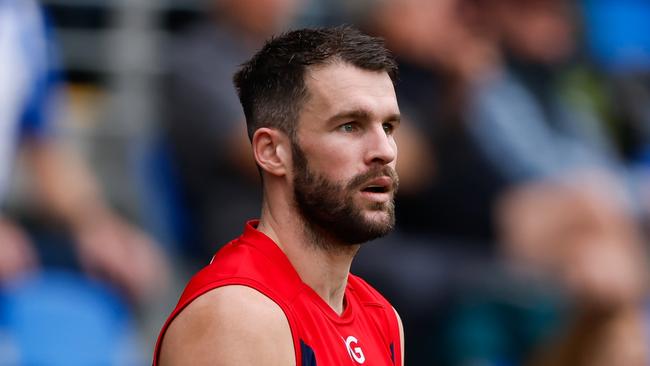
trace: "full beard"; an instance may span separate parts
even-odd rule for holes
[[[392,177],[394,186],[391,192],[396,192],[398,185],[398,178],[392,167],[384,166],[356,176],[345,184],[334,182],[310,170],[304,153],[296,142],[292,146],[294,173],[294,197],[295,203],[303,219],[307,232],[311,237],[313,243],[322,249],[331,250],[340,249],[367,242],[386,235],[395,227],[395,215],[394,202],[392,198],[387,202],[374,202],[365,209],[384,215],[373,215],[375,219],[364,218],[363,209],[355,205],[355,195],[363,185],[373,179],[384,176]]]

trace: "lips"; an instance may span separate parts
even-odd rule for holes
[[[394,186],[395,184],[393,178],[386,176],[373,179],[362,186],[361,191],[371,193],[387,193],[394,190]]]

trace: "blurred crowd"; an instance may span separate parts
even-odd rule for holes
[[[142,122],[154,127],[156,161],[146,168],[158,172],[145,189],[158,193],[142,198],[167,215],[144,209],[138,218],[120,212],[85,156],[60,137],[60,122],[68,117],[71,84],[60,61],[51,20],[40,4],[25,0],[0,0],[0,316],[0,365],[148,364],[155,331],[174,304],[189,273],[207,263],[218,248],[241,233],[244,222],[259,215],[261,198],[259,178],[249,147],[243,114],[232,84],[232,74],[268,37],[291,27],[354,24],[366,32],[383,37],[400,64],[396,89],[404,123],[398,133],[400,191],[397,197],[397,229],[392,235],[364,246],[352,268],[385,294],[402,314],[406,335],[406,363],[413,365],[645,365],[650,364],[650,308],[648,304],[648,247],[650,215],[650,4],[640,0],[369,0],[351,2],[292,0],[208,0],[203,14],[175,30],[161,49],[162,73],[156,81],[158,120]],[[26,182],[14,178],[17,165],[29,171]],[[27,201],[10,197],[16,191],[28,190]]]

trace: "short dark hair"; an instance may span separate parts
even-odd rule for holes
[[[241,66],[234,76],[234,81],[246,119],[248,134],[251,139],[255,131],[262,127],[275,127],[294,139],[299,113],[308,96],[304,76],[309,67],[336,62],[345,62],[362,69],[374,71],[385,71],[395,83],[397,76],[397,67],[394,57],[385,47],[383,39],[367,35],[350,26],[341,26],[330,28],[306,29],[293,30],[271,39],[248,61]]]

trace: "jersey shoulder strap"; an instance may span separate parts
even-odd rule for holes
[[[157,341],[153,359],[153,366],[158,365],[158,359],[164,335],[173,320],[194,300],[209,291],[226,285],[238,285],[247,286],[258,291],[272,300],[283,310],[291,327],[296,360],[300,360],[301,355],[299,339],[297,332],[298,322],[290,304],[302,289],[302,283],[297,275],[291,272],[286,266],[291,264],[279,248],[260,247],[259,243],[252,243],[243,236],[227,244],[216,254],[210,264],[197,273],[190,281],[183,292],[178,303],[163,326]],[[276,245],[271,242],[264,245]]]

